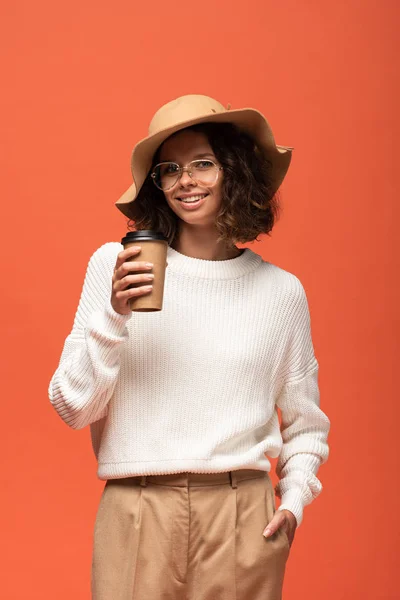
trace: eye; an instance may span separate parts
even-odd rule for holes
[[[196,162],[196,167],[202,169],[206,169],[214,166],[212,161],[206,160],[200,160]]]
[[[174,163],[170,163],[164,166],[164,172],[167,173],[174,173],[178,171],[179,167]]]

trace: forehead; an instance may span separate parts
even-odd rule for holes
[[[160,160],[172,160],[176,161],[183,160],[188,160],[198,154],[207,152],[213,154],[212,149],[205,134],[201,132],[189,131],[183,131],[172,135],[162,144],[160,152]]]

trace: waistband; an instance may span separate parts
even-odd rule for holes
[[[119,482],[123,481],[132,484],[137,484],[146,487],[149,483],[159,485],[185,487],[212,485],[229,484],[235,489],[239,481],[257,478],[269,478],[269,474],[266,470],[246,469],[240,469],[226,472],[208,473],[199,473],[185,472],[170,474],[142,475],[128,477],[124,478],[107,480],[107,483]]]

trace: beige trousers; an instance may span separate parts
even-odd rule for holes
[[[143,476],[107,480],[99,504],[94,528],[91,582],[92,600],[281,600],[285,568],[290,550],[287,534],[281,529],[267,539],[261,534],[276,510],[274,489],[269,475],[266,471],[242,469],[234,471],[208,474],[189,473]]]

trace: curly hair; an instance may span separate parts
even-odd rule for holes
[[[274,194],[271,190],[270,168],[271,164],[253,138],[232,123],[206,122],[190,126],[185,129],[203,133],[207,136],[210,145],[219,162],[223,166],[222,195],[221,206],[215,220],[215,226],[219,235],[218,242],[225,241],[229,244],[244,243],[256,240],[261,233],[269,235],[276,221],[280,217],[279,190]],[[172,244],[179,232],[179,218],[168,205],[163,192],[154,185],[150,175],[154,167],[159,161],[161,144],[153,156],[152,166],[131,208],[132,218],[128,220],[128,228],[132,227],[136,230],[151,229],[162,233],[168,238],[168,245]],[[182,129],[172,135],[180,133]]]

